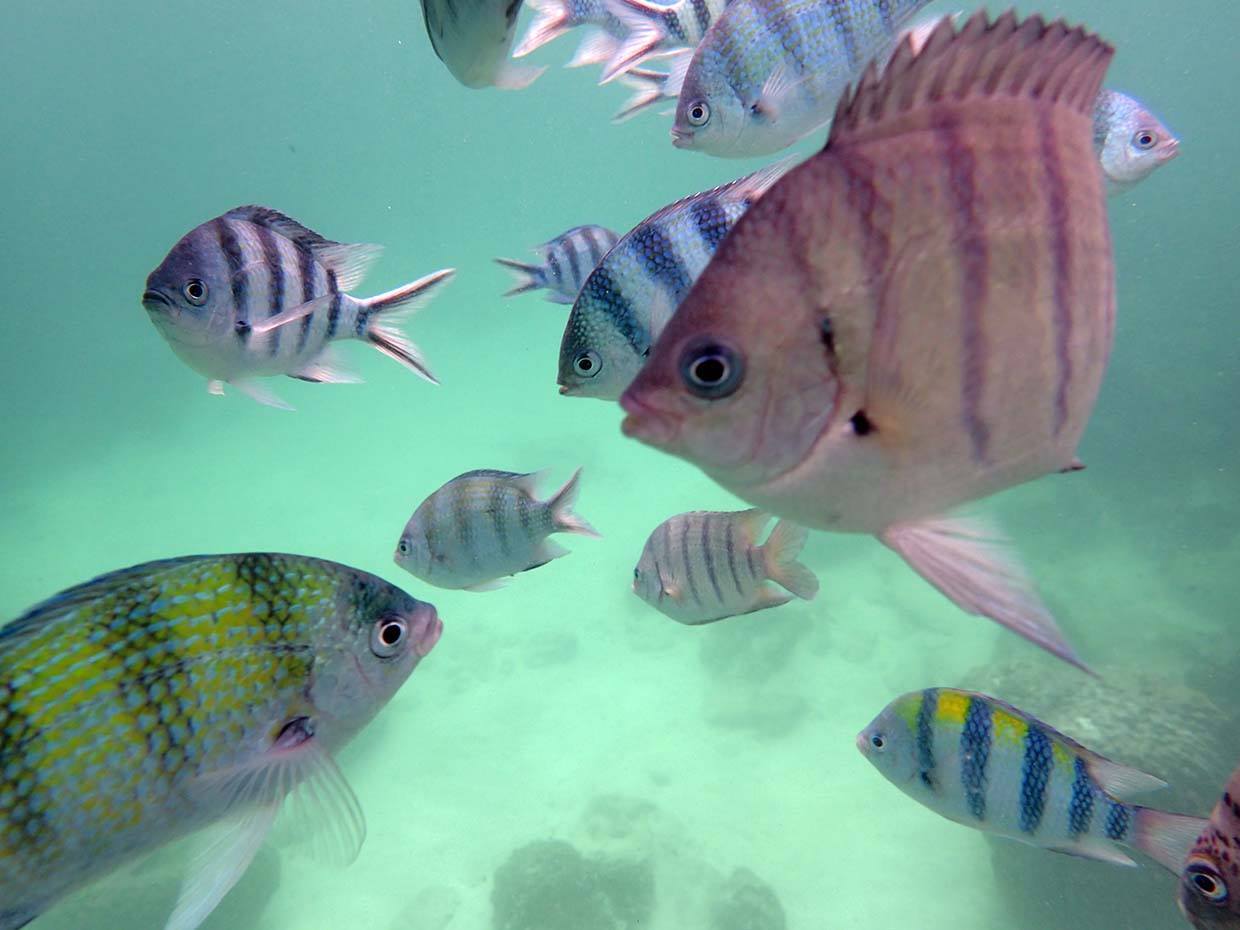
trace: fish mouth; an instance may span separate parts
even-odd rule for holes
[[[143,307],[149,312],[159,312],[173,308],[172,302],[160,292],[149,289],[144,291],[141,300]]]
[[[429,654],[441,637],[443,630],[443,624],[436,610],[432,608],[428,611],[421,612],[410,620],[410,631],[413,647],[420,659]]]
[[[669,416],[627,392],[620,398],[620,405],[627,415],[621,425],[621,431],[626,436],[656,447],[669,447],[675,439],[678,431],[675,421]]]
[[[1174,159],[1179,153],[1179,147],[1180,143],[1178,139],[1174,138],[1167,141],[1162,157],[1164,162]]]
[[[674,127],[670,130],[673,146],[677,148],[687,149],[692,147],[693,135],[694,134],[690,131]]]

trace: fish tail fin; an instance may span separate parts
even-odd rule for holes
[[[1168,812],[1148,807],[1132,806],[1133,832],[1132,845],[1175,874],[1180,873],[1191,849],[1208,822],[1205,818]]]
[[[669,37],[662,18],[669,13],[669,7],[646,0],[604,0],[608,10],[618,19],[626,30],[626,34],[603,69],[599,83],[606,84],[645,59],[658,50]]]
[[[571,12],[567,0],[528,0],[527,5],[535,11],[533,20],[512,53],[512,58],[521,58],[556,39],[570,30],[575,24],[571,22]]]
[[[614,55],[618,48],[618,41],[612,36],[600,29],[594,29],[582,40],[571,59],[566,63],[566,67],[573,68],[603,63],[607,61]]]
[[[880,540],[904,559],[914,570],[966,612],[990,618],[1080,669],[1092,673],[1067,642],[1023,567],[1002,538],[983,522],[959,518],[940,517],[892,526],[879,535]]]
[[[540,266],[504,258],[496,258],[494,261],[514,274],[514,286],[504,293],[503,297],[509,297],[546,287],[545,270]]]
[[[558,531],[568,532],[597,537],[602,536],[589,522],[572,510],[579,493],[579,481],[582,469],[578,468],[566,483],[549,500],[547,505],[551,513],[553,524]]]
[[[686,69],[689,55],[681,55],[672,65],[672,72],[662,72],[640,67],[631,68],[619,76],[621,82],[635,89],[635,92],[612,117],[612,123],[620,123],[626,121],[642,111],[667,100],[675,100],[684,77],[684,68],[677,72],[679,61],[684,60]]]
[[[808,537],[808,529],[781,518],[775,526],[766,542],[761,548],[767,570],[768,577],[799,598],[811,601],[819,591],[819,581],[811,570],[797,560]]]
[[[379,295],[360,301],[367,318],[362,337],[382,352],[432,383],[439,383],[428,368],[417,346],[401,332],[399,325],[407,315],[415,312],[431,298],[435,290],[454,276],[455,269],[444,269],[432,273],[411,283]]]
[[[492,82],[495,87],[502,90],[521,90],[529,86],[548,69],[545,65],[538,66],[514,63],[511,59],[500,66]]]

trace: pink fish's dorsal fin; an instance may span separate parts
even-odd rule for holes
[[[984,11],[973,15],[958,32],[950,18],[941,19],[919,50],[911,37],[905,37],[884,69],[872,62],[854,91],[844,95],[838,105],[827,148],[849,143],[855,136],[870,137],[886,123],[932,103],[999,96],[1032,98],[1064,104],[1090,117],[1104,75],[1114,51],[1110,45],[1080,27],[1070,28],[1061,20],[1048,24],[1036,14],[1022,21],[1011,10],[992,22]]]

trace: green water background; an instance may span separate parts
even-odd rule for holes
[[[595,86],[593,70],[562,70],[575,36],[534,57],[554,67],[526,92],[467,91],[432,56],[415,2],[46,2],[8,5],[0,38],[0,169],[5,193],[0,235],[4,280],[0,617],[100,571],[178,553],[254,550],[302,551],[375,571],[438,605],[447,628],[440,646],[342,761],[371,821],[363,857],[343,873],[281,855],[279,881],[246,882],[207,927],[430,929],[435,904],[458,930],[489,927],[488,879],[513,848],[540,837],[571,835],[589,798],[617,792],[657,803],[694,857],[725,873],[748,866],[776,890],[792,928],[983,928],[1024,926],[1007,906],[1012,890],[992,877],[982,837],[923,811],[884,782],[854,750],[853,735],[896,693],[958,683],[998,651],[1039,668],[1054,661],[954,609],[872,540],[815,535],[804,558],[823,580],[818,600],[701,629],[681,628],[643,606],[627,588],[647,532],[671,513],[737,504],[692,468],[620,437],[615,405],[558,397],[553,380],[564,309],[537,299],[501,300],[509,279],[490,259],[515,256],[569,226],[594,221],[622,231],[662,204],[758,167],[673,150],[664,117],[608,124],[626,91]],[[1081,454],[1089,470],[1003,493],[989,507],[1013,536],[1076,647],[1100,669],[1141,667],[1195,687],[1229,714],[1237,707],[1237,437],[1240,192],[1236,180],[1239,7],[1214,1],[1080,0],[1020,7],[1087,22],[1119,47],[1108,83],[1145,99],[1184,141],[1180,158],[1111,205],[1121,307],[1115,354]],[[387,252],[358,293],[373,294],[447,265],[459,275],[408,327],[444,384],[435,389],[359,344],[345,350],[365,385],[272,384],[298,411],[264,409],[234,391],[219,399],[167,349],[137,302],[146,276],[183,232],[235,204],[273,205],[334,239],[384,243]],[[574,554],[488,595],[433,590],[403,574],[390,557],[412,507],[445,480],[468,468],[554,469],[556,480],[584,465],[581,509],[605,538],[566,540]],[[1164,911],[1130,910],[1109,869],[1083,863],[1118,926],[1177,928],[1171,878],[1147,866],[1143,880],[1166,890]],[[701,656],[708,647],[745,665],[751,641],[787,636],[788,660],[763,681],[710,673]],[[115,905],[121,878],[86,892],[34,926],[53,930]],[[132,930],[161,926],[170,886],[136,876],[125,886],[152,889],[125,902]],[[1202,734],[1228,743],[1240,759],[1240,734]]]

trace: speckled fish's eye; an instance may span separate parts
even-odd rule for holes
[[[1186,869],[1186,875],[1193,888],[1201,895],[1209,901],[1215,904],[1221,904],[1228,899],[1228,890],[1226,885],[1215,868],[1208,863],[1200,862],[1189,863]]]
[[[689,106],[686,112],[687,121],[694,127],[700,127],[706,124],[710,118],[710,107],[703,101],[693,101]]]
[[[586,350],[575,357],[573,364],[574,370],[576,374],[582,377],[591,378],[595,376],[601,368],[601,360],[597,353],[592,350]]]
[[[693,344],[687,348],[682,356],[680,367],[682,378],[690,391],[700,397],[708,399],[719,399],[732,394],[741,384],[744,367],[740,355],[729,347],[713,342]]]
[[[372,652],[379,658],[390,658],[399,651],[407,635],[408,629],[407,623],[403,619],[389,617],[378,620],[372,627],[370,647]]]
[[[1133,135],[1132,144],[1137,148],[1143,150],[1148,150],[1154,147],[1158,141],[1158,134],[1151,130],[1139,130]]]
[[[208,292],[206,284],[199,279],[194,278],[186,282],[182,290],[187,301],[195,306],[202,306],[206,301]]]

